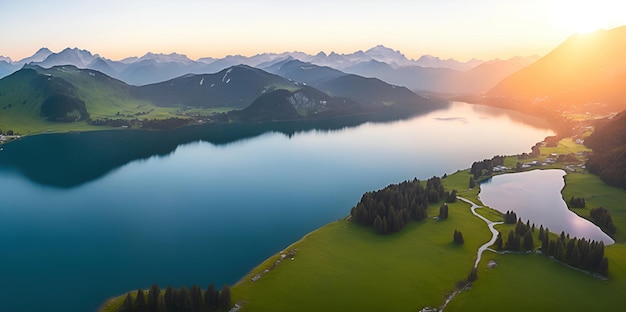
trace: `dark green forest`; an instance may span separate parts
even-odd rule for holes
[[[426,181],[425,187],[420,180],[405,181],[399,184],[392,184],[381,190],[365,193],[355,207],[352,208],[350,214],[353,221],[359,224],[367,226],[373,226],[377,234],[388,234],[400,231],[409,221],[420,221],[427,217],[427,209],[429,203],[438,203],[443,200],[448,202],[452,202],[456,201],[456,189],[451,192],[446,192],[439,177],[432,177]],[[448,217],[447,205],[440,214],[444,219]]]
[[[603,125],[599,125],[592,135],[585,140],[585,145],[593,149],[593,152],[588,159],[586,165],[589,171],[599,176],[607,184],[618,187],[626,188],[626,111],[625,110]]]
[[[199,286],[193,285],[189,290],[184,286],[179,289],[173,288],[169,286],[163,291],[154,283],[146,293],[141,289],[137,290],[135,297],[129,292],[125,298],[122,305],[117,311],[122,312],[198,312],[221,311],[226,311],[230,308],[231,294],[230,288],[225,284],[220,291],[213,284],[209,285],[204,292]]]

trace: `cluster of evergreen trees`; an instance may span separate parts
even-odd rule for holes
[[[355,207],[351,208],[351,217],[354,222],[367,226],[374,226],[377,234],[388,234],[399,231],[410,221],[420,221],[427,217],[427,208],[429,203],[437,203],[444,199],[449,202],[450,201],[456,200],[456,191],[446,193],[439,177],[433,177],[428,179],[424,187],[420,180],[405,181],[399,184],[392,184],[381,190],[365,193]]]
[[[515,224],[518,220],[516,213],[513,211],[507,211],[504,216],[504,223],[507,224]]]
[[[155,283],[148,291],[146,295],[142,289],[138,290],[134,299],[131,293],[127,294],[118,312],[150,312],[154,311],[163,312],[195,312],[218,311],[227,311],[230,307],[231,295],[230,288],[225,284],[221,290],[216,289],[212,283],[204,292],[199,286],[193,285],[189,290],[185,287],[178,289],[168,286],[163,293]]]
[[[549,229],[544,229],[542,225],[539,228],[538,238],[541,242],[541,250],[544,255],[551,256],[555,259],[568,264],[574,267],[597,273],[606,276],[608,273],[608,260],[604,255],[604,243],[576,238],[571,239],[563,231],[558,238],[554,240],[550,240],[549,235]],[[530,225],[528,220],[525,224],[518,218],[515,229],[509,232],[506,243],[503,243],[502,234],[499,232],[494,245],[495,249],[499,250],[522,251],[520,250],[530,251],[534,250],[533,234],[535,230],[535,224]]]
[[[576,197],[572,196],[569,201],[569,206],[572,208],[584,208],[586,205],[585,199],[580,197]]]
[[[608,210],[602,207],[597,207],[590,210],[590,216],[595,224],[599,226],[603,231],[610,235],[614,235],[616,231],[615,227],[612,221],[612,218]]]
[[[505,157],[503,156],[495,156],[491,159],[487,159],[473,163],[470,171],[473,176],[474,180],[478,179],[482,176],[489,176],[492,174],[494,166],[503,165]]]
[[[600,274],[606,276],[608,275],[608,260],[604,255],[604,243],[582,239],[575,238],[571,239],[562,232],[560,236],[554,240],[549,239],[548,230],[544,234],[540,233],[542,244],[541,249],[544,255],[551,256],[555,259],[575,267]]]
[[[506,243],[503,242],[502,234],[499,232],[494,245],[497,250],[503,249],[513,251],[530,251],[534,250],[534,243],[533,234],[535,230],[535,225],[530,225],[529,220],[525,225],[519,218],[517,221],[515,230],[511,230],[508,235]],[[543,231],[543,227],[541,227],[539,231]],[[512,214],[507,214],[510,216]]]

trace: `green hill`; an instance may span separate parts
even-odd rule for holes
[[[79,69],[73,66],[58,66],[47,69],[36,66],[28,66],[0,80],[0,128],[4,131],[12,130],[17,133],[24,134],[51,131],[84,130],[99,129],[86,123],[88,119],[116,118],[120,119],[143,118],[161,118],[172,115],[164,110],[158,111],[156,106],[148,101],[138,99],[130,94],[131,87],[120,81],[93,70]]]
[[[287,120],[309,118],[330,118],[375,111],[370,107],[356,102],[347,98],[332,97],[310,86],[305,86],[300,89],[294,91],[290,91],[281,89],[270,92],[259,97],[249,106],[242,110],[233,111],[229,113],[229,117],[236,120],[253,121]]]

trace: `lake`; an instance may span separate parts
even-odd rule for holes
[[[5,145],[0,159],[0,311],[93,311],[107,298],[140,287],[147,289],[153,282],[163,287],[198,284],[205,289],[212,281],[218,288],[225,283],[233,284],[258,264],[320,226],[346,216],[363,193],[416,177],[423,180],[470,167],[472,162],[498,155],[529,152],[532,145],[553,133],[544,120],[505,110],[455,102],[402,120],[388,118],[366,123],[366,117],[320,121],[209,125],[166,132],[150,131],[108,131],[33,136]]]
[[[565,185],[564,179],[565,171],[556,169],[548,170],[535,170],[524,172],[499,175],[493,177],[485,182],[481,183],[481,191],[478,198],[486,205],[503,213],[510,210],[516,212],[517,217],[524,221],[529,220],[537,226],[541,225],[548,228],[551,232],[558,233],[564,232],[572,237],[584,238],[603,242],[608,245],[614,243],[612,239],[591,222],[570,211],[562,197],[561,191]]]

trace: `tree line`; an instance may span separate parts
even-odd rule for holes
[[[513,211],[507,211],[504,216],[504,223],[507,224],[515,224],[518,220],[516,213]]]
[[[505,157],[503,156],[495,156],[491,159],[487,159],[480,161],[474,162],[471,167],[470,172],[474,180],[478,180],[482,176],[491,176],[493,171],[494,167],[503,165]]]
[[[574,238],[570,238],[562,232],[558,238],[551,240],[549,238],[548,231],[541,237],[542,243],[541,250],[544,255],[553,257],[555,259],[568,264],[574,267],[597,273],[607,277],[608,273],[608,260],[604,255],[604,244],[602,241],[598,242],[589,240]]]
[[[538,238],[541,243],[541,251],[543,255],[552,257],[557,260],[577,268],[597,273],[606,276],[608,273],[608,260],[604,255],[604,243],[588,240],[575,238],[571,238],[563,232],[556,239],[550,240],[549,229],[544,229],[541,224],[539,228]],[[535,247],[533,236],[535,229],[535,225],[528,222],[524,223],[519,218],[516,223],[515,229],[509,232],[506,242],[503,242],[502,234],[499,232],[493,247],[497,250],[522,251],[533,251]]]
[[[535,225],[530,225],[528,220],[525,225],[519,218],[515,223],[516,225],[515,230],[511,230],[508,234],[506,242],[503,241],[502,234],[499,232],[495,242],[494,243],[496,250],[503,250],[501,249],[512,251],[530,251],[534,250],[534,243],[533,234],[535,230]],[[511,216],[514,215],[514,211],[509,214],[507,211],[507,215],[505,215],[505,223],[511,223],[506,221],[510,221]],[[540,230],[541,231],[543,230],[542,226]]]
[[[446,192],[439,177],[432,177],[426,181],[425,187],[421,181],[415,178],[411,181],[407,181],[397,184],[392,184],[380,190],[365,193],[357,204],[351,210],[350,214],[353,221],[359,224],[367,226],[373,226],[377,234],[388,234],[400,231],[409,221],[420,221],[427,217],[427,209],[429,203],[437,203],[443,200],[450,202],[456,201],[456,189],[451,192]],[[447,210],[444,215],[447,217]]]
[[[593,152],[588,159],[586,163],[589,172],[596,174],[606,183],[610,185],[626,189],[626,111],[622,111],[618,115],[602,124],[596,125],[596,129],[589,137],[585,139],[585,145],[593,149]]]
[[[569,201],[569,206],[572,208],[585,208],[586,204],[585,198],[577,197],[572,196]]]
[[[197,312],[220,311],[226,311],[230,308],[231,294],[230,288],[225,284],[220,291],[213,284],[209,285],[204,292],[199,286],[193,285],[189,290],[184,286],[179,289],[168,286],[164,292],[154,283],[146,293],[141,288],[137,291],[135,297],[129,292],[117,312],[150,312],[154,311],[163,312]]]
[[[601,229],[609,235],[612,236],[616,233],[616,229],[612,221],[612,218],[608,210],[602,207],[597,207],[590,210],[590,216],[594,224],[598,225]]]

